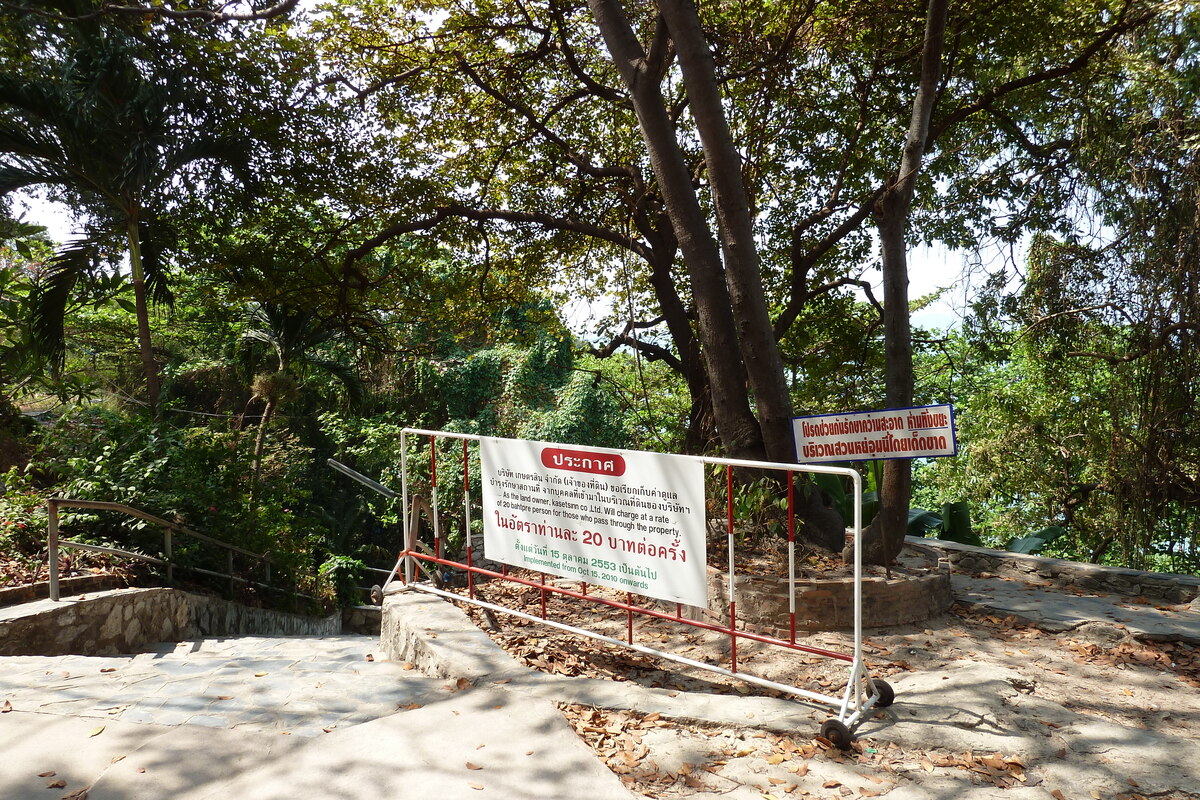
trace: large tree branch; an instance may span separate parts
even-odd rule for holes
[[[432,214],[423,218],[396,223],[385,228],[346,254],[342,265],[348,266],[389,241],[405,234],[432,229],[447,219],[456,218],[483,222],[498,221],[536,225],[546,229],[573,232],[608,242],[631,252],[648,261],[653,257],[650,249],[643,243],[628,236],[598,225],[538,212],[524,212],[495,209],[479,209],[458,205],[449,205],[436,208]]]
[[[527,121],[533,129],[549,142],[560,149],[568,160],[582,172],[593,177],[615,177],[628,178],[633,177],[629,168],[622,166],[596,166],[579,154],[561,137],[549,128],[543,120],[539,119],[533,110],[518,100],[498,90],[482,77],[466,59],[460,56],[458,60],[460,70],[481,90],[505,107],[515,112]]]
[[[711,49],[700,24],[697,10],[692,0],[658,0],[658,5],[676,49],[677,58],[703,152],[724,263],[726,284],[736,324],[735,331],[745,365],[745,374],[751,386],[767,458],[785,463],[795,457],[791,444],[791,399],[777,342],[774,335],[763,285],[753,220],[742,171],[742,157],[734,141],[719,88]]]
[[[1172,334],[1184,330],[1200,331],[1200,322],[1191,322],[1186,321],[1169,325],[1162,329],[1151,343],[1138,351],[1121,356],[1115,356],[1110,354],[1084,351],[1072,351],[1064,354],[1068,357],[1088,358],[1105,361],[1110,364],[1118,364],[1131,362],[1145,357],[1162,348],[1166,341]]]
[[[1058,318],[1066,316],[1083,314],[1089,312],[1103,310],[1109,310],[1114,311],[1123,316],[1130,325],[1135,324],[1135,319],[1121,306],[1111,301],[1093,305],[1068,309],[1037,318],[1029,325],[1012,341],[1014,345],[1027,335],[1031,333],[1038,327]]]
[[[639,351],[651,361],[661,360],[676,372],[684,374],[684,366],[681,360],[666,348],[656,344],[642,340],[632,334],[635,329],[653,327],[663,321],[665,317],[661,316],[652,321],[640,323],[627,322],[623,331],[615,336],[603,347],[593,347],[588,350],[592,355],[598,358],[609,358],[618,349],[622,346],[629,346]]]
[[[644,144],[691,281],[702,347],[701,351],[711,394],[714,418],[729,456],[760,459],[763,453],[762,431],[750,409],[744,368],[728,289],[725,283],[719,249],[695,190],[658,77],[649,70],[646,53],[636,35],[620,0],[588,0],[588,4],[609,52],[635,107]]]
[[[951,127],[978,112],[987,108],[998,99],[1034,85],[1064,77],[1080,71],[1115,38],[1146,24],[1157,16],[1158,11],[1150,10],[1129,19],[1122,19],[1102,32],[1067,63],[1006,82],[985,91],[974,100],[951,112],[930,129],[925,142],[926,149]]]
[[[564,59],[570,71],[583,85],[590,92],[594,95],[615,104],[628,108],[632,111],[632,105],[626,95],[613,88],[601,83],[591,76],[581,65],[575,50],[569,42],[566,21],[562,13],[561,7],[555,2],[551,2],[548,7],[555,25],[558,30],[558,39]]]
[[[777,341],[787,333],[807,302],[818,293],[809,290],[807,280],[812,267],[844,238],[860,227],[863,221],[871,215],[874,205],[887,192],[887,187],[880,187],[863,201],[856,211],[844,220],[810,249],[802,249],[801,241],[804,228],[798,225],[793,229],[791,246],[792,278],[788,302],[773,323],[773,331]],[[822,293],[837,287],[831,286],[827,289],[823,289]]]

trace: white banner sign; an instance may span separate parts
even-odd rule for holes
[[[792,418],[797,458],[800,463],[949,456],[957,453],[952,405],[946,404],[927,406],[799,417]]]
[[[697,606],[707,607],[704,488],[702,464],[698,459],[638,451],[605,450],[532,441],[486,438],[480,440],[485,552],[489,559],[650,597]]]

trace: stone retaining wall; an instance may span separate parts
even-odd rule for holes
[[[1200,597],[1200,577],[1185,575],[1147,572],[995,550],[940,540],[908,537],[909,544],[933,548],[950,561],[954,570],[968,574],[987,573],[1029,580],[1049,581],[1053,584],[1104,593],[1157,600],[1169,604],[1186,604]]]
[[[376,636],[380,635],[382,624],[382,608],[374,605],[360,605],[344,608],[341,612],[341,629],[343,633],[353,633]]]
[[[109,655],[140,652],[153,643],[209,636],[236,635],[337,635],[340,631],[341,614],[318,618],[244,606],[219,598],[193,594],[170,588],[147,588],[105,591],[83,597],[67,597],[58,602],[44,600],[0,610],[0,655]]]
[[[952,601],[950,575],[945,569],[918,575],[905,575],[892,578],[864,578],[862,582],[862,618],[864,627],[880,627],[907,624],[945,613]],[[739,623],[749,631],[787,639],[790,635],[789,587],[787,577],[737,576],[736,611]],[[845,630],[853,628],[853,577],[797,581],[795,597],[796,631]],[[704,619],[723,625],[728,625],[727,573],[709,567],[708,575],[709,608],[704,610]]]

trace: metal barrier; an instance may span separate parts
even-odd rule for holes
[[[500,572],[475,566],[470,532],[472,507],[468,443],[485,439],[476,435],[408,428],[401,433],[403,523],[406,543],[384,588],[403,564],[405,588],[464,602],[702,670],[728,676],[810,702],[833,707],[837,715],[823,724],[821,734],[839,747],[849,747],[855,727],[872,708],[890,705],[895,696],[887,682],[872,678],[864,664],[862,642],[862,567],[860,547],[854,547],[853,620],[853,649],[849,654],[796,642],[795,625],[795,501],[792,477],[799,472],[834,474],[849,478],[853,484],[854,502],[853,531],[856,543],[861,541],[862,477],[852,469],[820,465],[802,465],[703,457],[693,457],[703,464],[724,466],[725,477],[729,593],[728,626],[685,617],[678,603],[674,614],[633,603],[629,591],[624,602],[588,593],[588,584],[583,582],[580,591],[547,584],[544,572],[538,581],[511,575],[506,565]],[[735,568],[734,495],[733,469],[785,471],[788,484],[788,562],[790,637],[783,639],[739,628],[736,610],[737,576]],[[845,662],[849,664],[845,690],[837,697],[760,677],[739,669],[737,645],[744,640]],[[634,642],[633,615],[662,620],[729,636],[729,669]],[[463,528],[466,532],[465,562],[444,558],[440,522],[437,439],[461,439],[462,496]],[[407,452],[409,435],[428,437],[430,451],[429,474],[433,537],[432,554],[417,543],[415,526],[409,526],[410,463]],[[546,594],[558,595],[624,611],[627,617],[627,636],[625,640],[546,618]],[[475,576],[537,588],[541,594],[541,615],[535,615],[476,598]],[[421,562],[462,570],[468,575],[465,595],[417,581],[416,566]],[[376,490],[395,498],[395,492],[375,483]]]
[[[166,567],[167,583],[173,583],[175,567],[208,576],[230,580],[231,591],[237,582],[310,600],[318,598],[299,592],[295,587],[288,589],[270,585],[272,561],[267,553],[259,554],[200,533],[129,506],[113,502],[52,497],[47,499],[48,523],[49,590],[51,601],[60,600],[58,554],[59,548],[68,548],[119,556]],[[59,507],[119,512],[158,525],[163,531],[162,558],[120,549],[59,539]],[[177,564],[174,556],[175,532],[222,548],[227,552],[227,573],[184,564]],[[234,557],[237,553],[263,563],[264,582],[248,580],[234,574]]]

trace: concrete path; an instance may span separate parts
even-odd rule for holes
[[[199,800],[216,797],[273,798],[346,798],[378,793],[391,796],[540,798],[569,797],[629,798],[628,792],[577,738],[550,702],[423,676],[417,670],[376,659],[377,638],[349,636],[322,638],[239,637],[169,644],[151,653],[122,657],[0,657],[0,710],[0,742],[0,799],[64,797],[84,788],[90,800]]]
[[[1156,606],[1146,603],[1131,603],[1128,598],[1107,594],[1087,593],[1075,594],[1059,589],[1044,588],[1011,578],[982,578],[956,574],[951,577],[954,596],[958,602],[1003,616],[1011,615],[1022,621],[1048,632],[1063,632],[1097,624],[1125,632],[1137,639],[1148,641],[1177,641],[1200,646],[1200,605],[1197,601],[1185,606]]]

